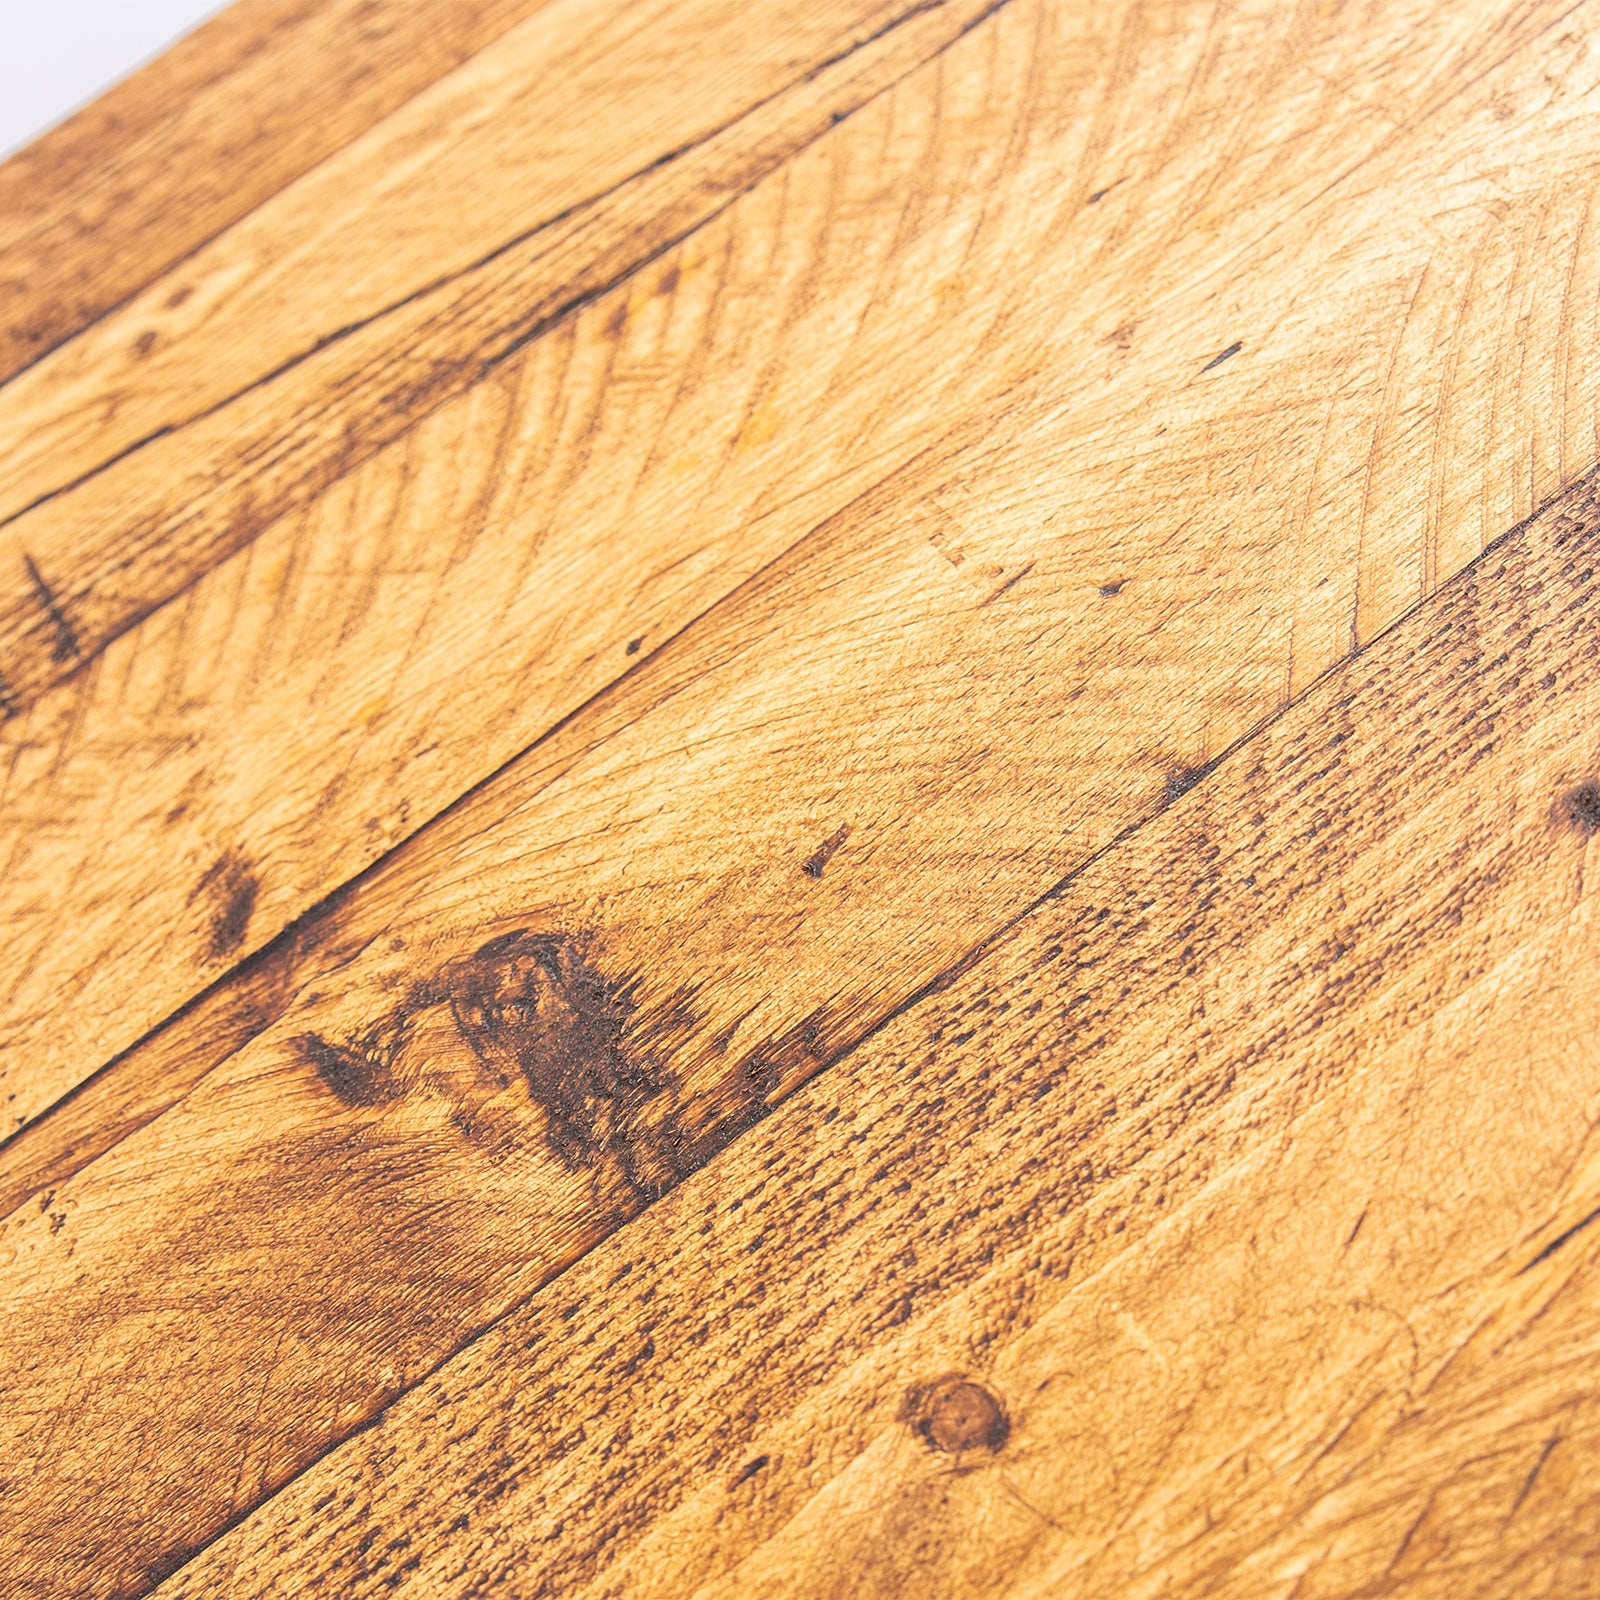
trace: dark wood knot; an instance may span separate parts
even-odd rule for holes
[[[931,1448],[945,1454],[958,1456],[981,1450],[997,1454],[1009,1438],[1010,1425],[1001,1401],[983,1385],[959,1376],[945,1376],[911,1389],[901,1414],[914,1433]]]
[[[1591,835],[1600,830],[1600,783],[1590,780],[1580,785],[1565,797],[1565,810],[1570,821],[1583,832]]]

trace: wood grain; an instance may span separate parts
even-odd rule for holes
[[[0,1148],[0,1217],[63,1181],[176,1103],[207,1074],[284,1014],[294,997],[299,965],[340,910],[342,896],[335,894],[189,1002],[163,1023],[155,1039],[123,1052],[50,1107],[48,1116],[25,1126]]]
[[[1451,458],[1449,427],[1419,431],[1410,411],[1475,362],[1469,347],[1376,362],[1382,382],[1349,381],[1329,424],[1333,378],[1351,372],[1353,328],[1391,341],[1393,320],[1348,314],[1418,290],[1395,238],[1393,194],[1365,167],[1363,201],[1304,211],[1305,236],[1271,238],[1268,263],[1381,262],[1403,274],[1340,300],[1330,267],[1294,302],[1282,276],[1242,274],[1223,302],[1152,298],[1149,344],[1070,382],[1111,396],[1086,428],[1041,337],[1040,367],[832,519],[358,885],[303,956],[269,1025],[179,1102],[7,1225],[5,1361],[19,1374],[10,1410],[27,1461],[71,1418],[73,1513],[25,1482],[11,1524],[58,1583],[124,1594],[240,1513],[710,1155],[1132,823],[1185,793],[1226,743],[1277,708],[1294,676],[1415,599],[1392,563],[1408,551],[1419,588],[1429,524],[1414,505],[1386,510],[1368,494],[1369,473],[1446,449],[1435,549],[1476,541],[1486,495],[1527,491],[1523,434],[1514,479],[1482,428]],[[938,70],[954,76],[962,49],[1038,74],[1046,12],[1015,5],[966,37]],[[1390,153],[1404,175],[1445,171],[1459,201],[1458,153],[1435,122]],[[1501,93],[1522,61],[1495,35],[1474,92]],[[1279,318],[1253,360],[1212,333]],[[1440,101],[1473,134],[1491,113],[1464,91]],[[993,282],[1007,280],[953,230],[946,244]],[[1467,259],[1499,259],[1457,210]],[[1308,547],[1348,564],[1309,568],[1292,539],[1309,525]],[[1324,186],[1308,136],[1297,142],[1312,195]],[[162,1079],[160,1037],[132,1070]],[[907,115],[900,89],[860,117]],[[1205,47],[1207,35],[1174,27],[1173,48]],[[1311,489],[1303,465],[1318,438],[1324,451]],[[1286,166],[1263,159],[1280,206]],[[1462,66],[1456,36],[1438,58]]]
[[[769,4],[754,31],[739,7],[694,0],[555,0],[158,280],[125,306],[0,390],[0,425],[13,437],[0,468],[0,667],[9,704],[18,708],[270,523],[486,374],[542,330],[658,254],[897,75],[929,56],[997,0],[829,0],[825,5]]]
[[[0,732],[10,945],[0,1070],[10,1133],[470,787],[516,755],[657,643],[797,539],[894,461],[915,451],[915,416],[873,441],[855,431],[898,381],[888,369],[842,395],[849,432],[785,456],[772,394],[818,417],[856,351],[815,349],[827,322],[812,298],[852,283],[863,248],[894,243],[880,216],[832,218],[826,190],[838,176],[831,161],[811,173],[814,203],[785,231],[795,200],[781,184],[702,239],[565,323],[272,533],[118,646],[81,679]],[[914,17],[767,107],[783,140],[816,130],[911,69],[949,33],[955,9]],[[636,254],[643,223],[625,208],[614,232],[620,248]],[[913,345],[927,317],[879,335],[893,354]],[[56,937],[63,884],[76,909],[73,938]],[[657,199],[678,181],[676,164],[645,176]],[[891,173],[906,174],[922,146],[892,156]],[[634,564],[628,583],[610,581],[622,554]],[[748,163],[751,151],[736,141],[721,152]],[[864,178],[884,178],[870,147]],[[462,719],[464,692],[480,714]]]
[[[1567,1592],[1584,1581],[1590,1235],[1587,848],[1600,823],[1593,706],[1596,389],[1592,20],[1577,6],[1058,0],[732,9],[713,0],[551,0],[384,114],[2,388],[4,570],[0,1065],[13,1140],[0,1155],[0,1594],[102,1597],[174,1592],[793,1594]]]
[[[90,325],[536,9],[541,0],[453,0],[445,6],[421,6],[406,0],[238,0],[82,110],[0,164],[0,383]]]
[[[1084,690],[1098,705],[1074,761],[1105,735],[1113,766],[1073,822],[1027,821],[1006,850],[1071,860],[1247,728],[1592,461],[1595,374],[1579,329],[1597,304],[1582,116],[1588,41],[1540,8],[1482,26],[1458,9],[1254,15],[1192,7],[1004,11],[847,118],[639,277],[576,314],[129,635],[89,673],[6,727],[4,1080],[9,1125],[24,1124],[147,1030],[813,529],[814,647],[860,618],[907,619],[906,651],[895,663],[862,635],[796,705],[789,660],[748,703],[851,749],[898,743],[868,722],[885,706],[909,752],[867,811],[943,782],[896,683],[969,640],[996,662],[986,686],[954,684],[955,703],[1018,720],[1014,757],[1032,770],[1060,712],[1033,670],[1034,631],[1090,624],[1073,660],[1112,652]],[[1120,707],[1187,681],[1195,652],[1221,651],[1184,711],[1140,750]],[[929,12],[839,66],[865,94],[951,19]],[[828,744],[780,756],[791,797],[833,785]],[[775,830],[806,857],[843,824],[810,800]],[[1378,63],[1395,102],[1380,118],[1338,87]],[[877,484],[879,499],[853,510],[836,580],[827,521]],[[758,638],[779,614],[756,593],[731,629]],[[922,497],[913,520],[874,545],[896,496]],[[863,698],[835,725],[835,694],[845,681]],[[808,106],[824,110],[842,85],[823,75]],[[1194,604],[1188,638],[1153,635]],[[65,892],[75,910],[70,938],[55,914]]]
[[[1473,569],[1239,748],[1172,806],[1059,885],[961,973],[914,1006],[161,1586],[164,1600],[216,1595],[1275,1596],[1585,1594],[1599,1549],[1590,1483],[1600,1432],[1590,1375],[1600,1342],[1600,1179],[1590,1007],[1594,960],[1600,497],[1591,483],[1489,552]]]

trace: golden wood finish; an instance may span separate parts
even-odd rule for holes
[[[1590,216],[1600,61],[1584,6],[947,0],[933,5],[558,1],[540,8],[469,8],[333,142],[176,252],[0,386],[0,664],[13,712],[1,727],[0,1030],[0,1596],[289,1594],[1278,1595],[1585,1593],[1590,1254],[1588,840],[1600,826],[1593,664],[1600,257]],[[260,47],[286,64],[345,13],[306,6]],[[117,92],[152,105],[198,61],[195,40]],[[277,14],[256,5],[201,32],[222,55]],[[64,217],[27,162],[0,175]],[[166,123],[180,167],[210,147]],[[316,94],[354,70],[326,46]]]
[[[449,5],[421,6],[410,0],[238,0],[146,67],[0,166],[0,377],[8,378],[82,331],[236,221],[536,10],[539,0],[451,0]]]

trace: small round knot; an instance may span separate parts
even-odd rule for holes
[[[957,1456],[980,1450],[996,1453],[1007,1443],[1010,1425],[1000,1400],[983,1385],[958,1376],[945,1376],[915,1388],[908,1394],[902,1416],[912,1429],[931,1449]]]

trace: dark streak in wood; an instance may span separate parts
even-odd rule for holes
[[[80,653],[77,636],[55,596],[30,555],[24,554],[23,560],[31,582],[56,636],[51,656],[58,662],[76,660]]]
[[[1596,1208],[1566,1230],[1542,1249],[1518,1271],[1518,1277],[1526,1274],[1547,1260],[1600,1218],[1600,1208]]]
[[[1025,577],[1033,570],[1035,563],[1031,561],[1024,565],[1010,578],[980,603],[979,609],[983,609],[997,600]]]
[[[1201,368],[1202,373],[1211,371],[1242,351],[1243,347],[1242,342],[1235,342],[1214,357]]]
[[[849,836],[851,830],[849,824],[843,824],[833,834],[823,841],[805,863],[801,871],[813,879],[820,879],[833,856]]]

